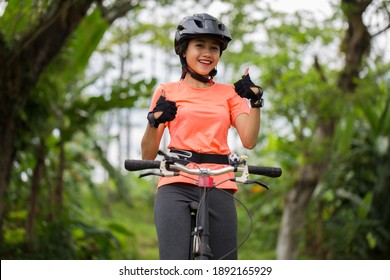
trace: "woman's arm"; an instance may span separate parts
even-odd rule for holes
[[[155,120],[155,122],[151,124],[148,118],[148,123],[145,130],[143,137],[141,141],[141,155],[143,160],[154,160],[157,155],[162,137],[165,129],[164,123],[168,121],[172,121],[176,116],[177,108],[175,102],[170,101],[165,99],[165,90],[163,85],[160,85],[154,93],[152,100],[152,104],[149,108],[155,108],[149,113],[152,113]]]
[[[256,146],[259,132],[260,130],[260,120],[261,116],[260,112],[260,108],[251,108],[249,114],[241,114],[235,118],[235,126],[238,132],[239,136],[244,148],[252,149]]]
[[[142,159],[145,160],[153,160],[156,158],[162,136],[164,132],[165,126],[166,125],[161,125],[157,128],[152,127],[148,124],[147,124],[143,137],[141,141],[141,147]]]
[[[244,72],[242,79],[235,83],[234,86],[237,93],[240,97],[250,99],[252,107],[249,114],[242,114],[235,118],[234,124],[237,130],[242,143],[244,147],[248,149],[252,149],[256,146],[259,132],[260,130],[260,108],[262,105],[262,100],[261,98],[263,94],[261,87],[257,86],[250,80],[249,73],[249,68],[246,68]],[[258,104],[256,103],[261,102]]]

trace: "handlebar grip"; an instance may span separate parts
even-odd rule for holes
[[[151,169],[155,168],[156,169],[160,168],[160,161],[150,160],[141,160],[127,159],[129,160],[125,160],[125,169],[129,171],[137,171],[147,169]]]
[[[274,167],[270,167],[254,166],[248,165],[248,170],[250,174],[254,174],[261,175],[265,176],[270,177],[276,178],[281,176],[282,174],[282,169],[280,168]]]

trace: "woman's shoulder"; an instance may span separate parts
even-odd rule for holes
[[[177,87],[181,85],[181,81],[174,81],[172,82],[168,82],[162,83],[158,86],[160,87],[167,88],[165,89]]]
[[[180,82],[178,81],[176,82],[168,82],[160,83],[157,88],[158,91],[160,91],[165,94],[171,94],[180,91]]]

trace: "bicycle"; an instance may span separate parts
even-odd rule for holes
[[[181,151],[172,156],[159,150],[158,154],[164,157],[161,161],[155,160],[149,160],[129,159],[125,160],[125,169],[129,171],[137,171],[151,169],[159,169],[159,172],[150,172],[142,174],[138,177],[143,177],[151,175],[158,176],[178,176],[180,172],[199,176],[196,185],[203,188],[203,192],[202,199],[197,203],[191,203],[190,207],[193,212],[194,221],[192,226],[193,230],[192,233],[193,237],[190,246],[192,245],[192,257],[196,260],[207,260],[212,259],[213,255],[209,243],[209,223],[208,219],[209,215],[209,205],[207,197],[207,193],[210,188],[214,188],[214,181],[212,176],[216,176],[231,172],[237,173],[241,173],[241,176],[229,179],[238,183],[249,184],[257,184],[269,190],[269,187],[262,182],[253,180],[248,180],[249,174],[253,174],[276,178],[281,176],[282,170],[277,167],[269,167],[248,165],[246,161],[247,157],[243,156],[239,156],[234,154],[229,157],[229,165],[216,170],[201,167],[197,168],[188,168],[185,164],[191,162],[185,159],[191,156],[191,152],[187,151]],[[250,231],[248,235],[241,244],[223,256],[221,259],[238,249],[246,240],[250,236]]]

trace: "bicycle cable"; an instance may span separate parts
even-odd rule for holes
[[[244,238],[236,247],[229,251],[217,260],[221,260],[223,259],[235,251],[239,251],[237,250],[242,247],[244,243],[248,240],[251,234],[253,227],[253,220],[249,210],[242,201],[241,201],[236,197],[225,190],[224,189],[216,188],[216,186],[215,186],[208,191],[203,193],[202,197],[199,201],[198,209],[200,208],[202,203],[204,202],[205,198],[209,191],[213,189],[220,191],[227,195],[231,197],[242,206],[245,210],[249,219],[249,229],[245,237]],[[201,212],[197,211],[196,216],[196,228],[198,225],[197,223],[199,218],[200,213]],[[226,181],[224,181],[217,185],[219,185],[225,182]]]
[[[250,222],[249,229],[246,236],[245,237],[237,246],[228,252],[220,258],[217,260],[221,260],[223,259],[232,253],[240,248],[249,238],[251,234],[253,226],[253,221],[252,216],[249,211],[249,210],[242,201],[241,201],[233,195],[222,189],[215,188],[218,190],[230,196],[244,208],[248,216]]]

